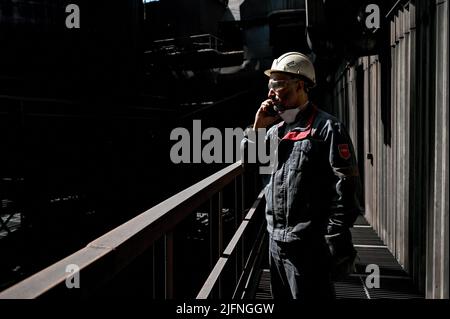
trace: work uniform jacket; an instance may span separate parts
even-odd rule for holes
[[[273,126],[266,133],[266,144],[277,145],[274,155],[277,159],[265,189],[267,229],[274,240],[282,242],[288,242],[307,239],[320,236],[325,236],[330,245],[331,253],[339,255],[343,251],[343,255],[348,255],[353,248],[349,229],[362,210],[359,204],[360,184],[357,164],[351,140],[343,124],[331,115],[319,109],[313,103],[308,103],[304,110],[297,115],[295,123],[287,124],[283,122]]]

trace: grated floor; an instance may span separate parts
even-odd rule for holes
[[[337,299],[422,299],[425,297],[417,291],[407,274],[364,218],[359,218],[352,229],[353,241],[358,254],[358,258],[356,266],[356,272],[345,279],[335,283],[336,295]],[[262,269],[259,283],[255,297],[257,299],[271,299],[272,297],[270,290],[270,273],[269,269]],[[380,274],[379,287],[370,288],[374,282],[370,276],[373,271],[366,267],[371,264],[378,265]]]

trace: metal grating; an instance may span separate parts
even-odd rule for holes
[[[351,275],[344,279],[335,283],[336,299],[424,299],[423,294],[419,293],[413,284],[411,279],[373,230],[363,218],[359,218],[352,229],[353,241],[358,254],[355,274]],[[262,269],[259,283],[255,299],[272,299],[270,288],[270,273],[269,269]],[[366,284],[366,279],[370,272],[366,272],[366,267],[370,264],[374,264],[378,266],[380,270],[380,288],[367,288]]]
[[[370,225],[364,217],[360,215],[361,216],[358,216],[354,224],[355,226],[359,226],[361,225],[366,226],[370,226]]]
[[[404,278],[400,277],[396,278],[388,278],[382,275],[381,274],[380,281],[380,288],[367,289],[368,294],[369,294],[371,299],[378,299],[382,298],[387,299],[424,299],[423,295],[419,294],[416,290],[409,278]],[[365,276],[361,279],[365,281]]]
[[[355,245],[365,245],[384,246],[383,242],[378,236],[372,228],[366,227],[363,228],[356,226],[352,228],[351,229],[352,237]]]
[[[407,277],[407,274],[394,258],[387,248],[363,248],[355,247],[358,253],[358,257],[356,267],[357,273],[361,274],[365,274],[367,272],[365,270],[367,265],[372,264],[376,264],[380,269],[381,275],[390,276],[394,276]]]
[[[340,281],[335,283],[336,297],[338,299],[367,299],[367,296],[365,292],[364,287],[359,276],[352,276]]]
[[[262,269],[261,271],[259,284],[257,290],[256,289],[255,299],[272,299],[272,297],[270,285],[270,273],[269,269]]]

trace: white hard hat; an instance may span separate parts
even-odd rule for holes
[[[297,52],[289,52],[282,55],[277,59],[274,60],[271,69],[265,71],[264,73],[268,76],[270,76],[272,72],[280,72],[287,73],[304,76],[306,78],[314,85],[316,84],[315,71],[313,64],[307,56],[301,53]]]

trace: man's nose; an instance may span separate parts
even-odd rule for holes
[[[268,98],[272,98],[276,96],[276,95],[275,91],[271,88],[270,87],[268,94]]]

